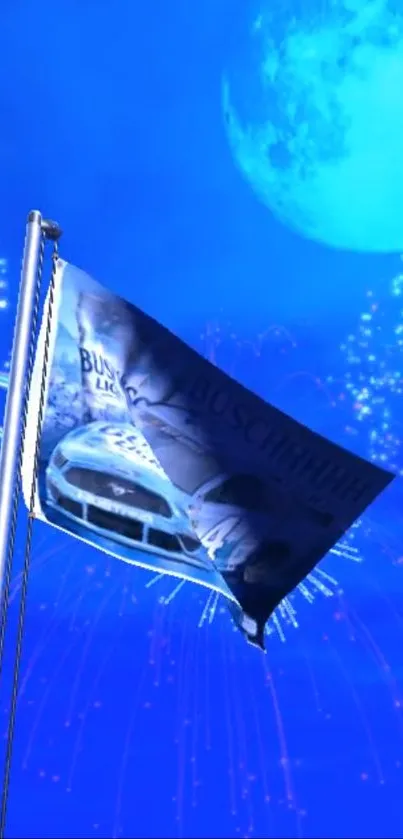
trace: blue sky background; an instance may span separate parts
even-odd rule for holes
[[[312,605],[298,595],[296,627],[284,626],[285,643],[277,634],[268,638],[266,657],[248,647],[219,605],[205,621],[206,593],[188,584],[175,592],[176,583],[126,566],[41,525],[35,527],[6,837],[361,837],[402,836],[401,795],[403,781],[402,590],[400,491],[398,484],[368,515],[354,542],[362,563],[334,557],[324,561],[331,598],[319,592]],[[1,8],[0,95],[1,253],[8,261],[8,309],[1,311],[0,362],[9,353],[26,212],[34,206],[63,225],[62,255],[153,315],[245,383],[303,421],[370,458],[375,450],[391,458],[386,432],[377,445],[371,433],[381,422],[379,410],[361,423],[347,388],[349,375],[367,382],[369,366],[364,356],[352,367],[342,346],[348,333],[358,334],[361,315],[375,299],[377,324],[369,349],[380,363],[375,376],[399,372],[400,352],[395,329],[401,321],[400,301],[389,291],[401,265],[399,255],[379,257],[338,252],[302,239],[276,222],[245,185],[231,160],[220,112],[220,78],[239,3],[154,2],[152,6],[119,0],[112,6],[104,0],[59,0],[58,4],[3,0]],[[6,731],[12,641],[16,623],[23,540],[19,533],[6,659],[1,684],[0,726]],[[394,385],[382,389],[392,433],[400,440],[399,396]]]

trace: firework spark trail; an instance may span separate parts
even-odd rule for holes
[[[180,773],[181,777],[178,784],[177,799],[177,811],[179,815],[178,836],[183,836],[186,832],[184,828],[185,805],[188,800],[192,800],[193,792],[192,786],[189,796],[186,791],[187,781],[192,779],[192,743],[198,727],[198,718],[193,716],[192,711],[198,698],[195,694],[195,683],[197,662],[195,645],[199,646],[199,634],[197,631],[195,642],[191,643],[191,634],[188,630],[188,636],[185,648],[186,652],[185,677],[182,681],[182,697],[181,702],[185,716],[179,746],[178,761],[181,768]],[[188,762],[190,766],[190,774],[187,770]],[[192,695],[195,700],[192,702]]]
[[[361,532],[361,536],[375,546],[380,549],[382,553],[386,554],[393,565],[398,565],[401,554],[401,545],[393,543],[389,544],[393,534],[387,526],[382,522],[368,515],[362,525]],[[399,537],[395,537],[400,541]]]
[[[210,601],[207,616],[208,614],[208,623],[212,624],[217,614],[218,605],[221,596],[217,591],[212,591],[213,597],[207,599]]]
[[[208,595],[198,623],[198,628],[201,628],[205,623],[208,618],[209,611],[211,610],[211,605],[213,601],[214,596],[214,592],[210,591]]]
[[[133,693],[131,701],[132,710],[123,744],[122,755],[118,775],[115,809],[112,830],[112,835],[113,839],[117,839],[123,832],[123,827],[121,822],[124,799],[124,787],[129,760],[132,741],[135,730],[135,725],[138,715],[149,666],[147,661],[142,670],[140,677],[136,682],[136,688]]]
[[[179,593],[183,588],[187,581],[183,579],[182,578],[176,585],[169,595],[166,596],[163,601],[165,605],[169,605],[173,600]]]
[[[28,661],[25,672],[21,680],[18,697],[21,699],[25,692],[30,679],[33,675],[36,667],[40,660],[43,653],[49,645],[58,631],[64,620],[57,613],[57,606],[55,606],[51,619],[50,624],[45,627],[42,631],[38,641],[35,645],[34,650]],[[61,605],[66,609],[75,602],[80,589],[80,584],[77,587],[69,591],[66,599]]]
[[[339,621],[342,617],[347,628],[348,634],[348,638],[350,642],[355,642],[356,638],[355,629],[351,620],[347,604],[344,597],[343,593],[339,591],[338,596],[338,600],[340,608],[335,614],[335,619]]]
[[[271,617],[271,621],[274,627],[274,629],[282,643],[286,643],[286,636],[283,630],[282,626],[280,622],[277,613],[277,609]],[[269,623],[266,632],[270,634],[271,627]]]
[[[42,571],[45,565],[49,564],[51,558],[62,553],[64,549],[64,545],[59,545],[53,547],[47,551],[42,553],[40,557],[33,556],[30,567],[30,575],[34,576],[38,571]],[[13,581],[10,592],[9,601],[10,605],[14,601],[21,588],[22,580],[22,572],[18,572]],[[62,574],[62,585],[58,596],[60,597],[66,581],[66,574]],[[70,562],[69,569],[71,569],[76,559]],[[39,548],[35,548],[35,554],[38,552]],[[43,543],[46,540],[42,540]]]
[[[117,591],[117,586],[109,588],[110,589],[102,600],[98,608],[92,615],[91,621],[88,621],[88,630],[86,639],[84,643],[75,676],[72,686],[68,706],[65,727],[69,727],[73,718],[77,695],[80,683],[85,670],[85,666],[92,643],[96,628],[98,625],[105,609]]]
[[[171,643],[174,636],[175,613],[173,608],[166,610],[165,618],[166,624],[166,638],[167,640],[165,653],[168,660],[172,662],[172,655],[171,657],[172,650]],[[172,578],[165,577],[165,584],[172,585]]]
[[[21,703],[37,666],[40,662],[43,653],[57,632],[63,622],[57,614],[57,603],[53,607],[53,612],[50,624],[45,627],[36,643],[32,653],[28,659],[27,665],[21,675],[21,679],[18,691],[18,702]],[[36,731],[40,725],[41,710],[39,709],[37,719],[34,720],[29,749],[33,746]],[[67,595],[63,604],[65,606],[74,603],[78,590],[73,589],[67,592]],[[45,693],[45,705],[52,686],[52,681]],[[75,643],[75,639],[68,649],[67,655],[69,655]],[[54,554],[53,549],[48,552],[48,557]],[[63,588],[63,582],[59,589],[59,597]],[[40,611],[43,611],[43,604],[41,604]]]
[[[265,756],[261,726],[261,716],[258,712],[255,689],[250,682],[249,684],[249,700],[251,704],[257,739],[259,762],[259,779],[262,785],[264,799],[265,803],[269,806],[271,799],[266,767]],[[271,821],[268,813],[267,818],[267,829],[268,835],[271,831],[269,827]]]
[[[385,782],[384,774],[374,736],[368,718],[367,714],[362,701],[348,672],[345,667],[341,657],[334,646],[330,643],[329,647],[333,656],[344,679],[348,685],[355,705],[358,712],[358,715],[369,746],[373,764],[379,783],[383,785]]]
[[[318,577],[321,577],[333,586],[335,587],[339,584],[337,584],[337,580],[326,572],[319,566],[316,570],[315,572]]]
[[[76,626],[68,631],[75,636],[63,654],[49,680],[38,707],[36,715],[32,725],[24,760],[24,765],[26,766],[35,741],[36,735],[46,708],[48,700],[53,688],[59,681],[59,677],[70,654],[77,645],[78,641],[82,646],[82,636]],[[117,589],[111,589],[103,600],[93,619],[87,638],[86,644],[82,653],[79,666],[76,672],[76,677],[73,683],[68,714],[65,723],[65,728],[69,728],[73,712],[73,703],[83,672],[83,658],[87,655],[94,631],[106,604]],[[55,632],[59,624],[55,620],[50,636]]]
[[[121,587],[121,593],[120,602],[119,606],[117,610],[117,616],[120,618],[126,614],[127,610],[127,602],[128,598],[131,593],[131,589],[129,584],[130,576],[130,569],[126,568],[125,571],[125,581]]]
[[[403,630],[403,616],[397,611],[396,607],[393,602],[385,592],[384,590],[380,588],[379,583],[376,577],[371,577],[371,582],[372,586],[376,589],[377,595],[379,599],[383,600],[387,607],[389,614],[393,616],[398,626],[399,630]],[[348,610],[349,606],[346,607]]]
[[[234,769],[236,768],[240,783],[240,799],[246,802],[248,826],[245,836],[248,837],[254,830],[254,818],[252,790],[255,774],[250,764],[250,751],[248,747],[250,741],[249,714],[245,713],[248,697],[247,685],[243,676],[245,669],[239,667],[239,658],[236,654],[237,649],[242,656],[246,652],[241,637],[237,637],[235,644],[230,642],[230,637],[226,632],[227,656],[228,662],[231,668],[230,695],[230,700],[232,712],[232,717],[235,723],[233,730],[234,736],[234,744],[237,749],[237,757]],[[243,773],[239,777],[239,769]]]
[[[310,653],[308,653],[305,648],[302,651],[302,653],[309,680],[311,686],[315,704],[318,714],[322,714],[323,710],[323,707],[314,671],[312,666]]]
[[[78,631],[75,636],[60,655],[56,666],[51,678],[44,689],[37,710],[35,717],[31,725],[30,731],[22,763],[25,770],[27,768],[35,742],[39,727],[46,709],[49,698],[53,688],[59,681],[59,677],[63,670],[68,659],[72,653],[81,643],[81,638]]]
[[[400,412],[395,409],[400,403],[403,390],[403,372],[401,366],[401,356],[403,348],[403,309],[402,305],[403,275],[399,273],[389,286],[389,295],[380,302],[371,290],[367,292],[367,306],[361,313],[357,331],[349,334],[341,346],[341,351],[345,358],[346,366],[344,385],[352,406],[353,418],[350,432],[355,433],[363,431],[366,436],[369,456],[373,461],[387,466],[399,474],[403,474],[402,467],[402,424],[399,418]]]
[[[272,324],[265,330],[257,335],[257,339],[246,339],[239,336],[230,323],[223,327],[216,321],[211,321],[207,323],[205,331],[201,335],[205,357],[215,364],[217,348],[229,340],[232,347],[236,347],[240,349],[251,349],[253,354],[259,358],[264,347],[273,336],[276,338],[285,338],[288,347],[295,348],[297,345],[295,338],[289,330],[284,326],[280,324]]]
[[[365,641],[368,649],[372,657],[380,671],[382,679],[391,693],[392,705],[394,709],[399,709],[403,707],[401,693],[391,667],[379,646],[367,626],[361,619],[354,609],[349,608],[349,612],[354,622],[357,626],[362,637]],[[400,714],[397,715],[398,727],[402,736],[403,730],[403,721]]]
[[[177,736],[176,741],[178,749],[178,758],[177,791],[175,796],[176,806],[176,813],[177,831],[178,839],[182,839],[184,824],[184,815],[186,776],[186,753],[188,730],[190,722],[188,715],[188,704],[191,679],[190,681],[189,674],[193,671],[191,670],[193,660],[191,647],[189,642],[190,634],[187,630],[187,621],[184,620],[182,626],[182,632],[178,665],[178,703]]]
[[[315,575],[314,573],[310,573],[307,578],[312,585],[314,589],[316,589],[322,594],[326,597],[331,597],[334,595],[334,591],[332,590],[319,579]]]
[[[160,574],[157,574],[150,580],[144,585],[146,589],[150,588],[154,585],[162,580],[165,580],[166,575],[162,573],[158,573]]]
[[[225,633],[220,633],[220,639],[221,655],[223,674],[224,706],[222,714],[225,725],[228,754],[229,797],[229,804],[230,812],[234,817],[237,813],[237,809],[236,802],[237,801],[235,780],[235,768],[236,764],[235,755],[235,741],[232,723],[234,711],[234,705],[231,701],[229,685],[229,679],[226,637]]]
[[[199,782],[197,758],[200,728],[200,723],[202,716],[200,713],[200,689],[201,681],[200,677],[201,671],[200,653],[202,644],[202,632],[196,632],[196,636],[193,660],[193,707],[191,715],[192,722],[191,741],[191,757],[190,755],[192,784],[191,793],[191,801],[192,807],[196,807],[197,803],[197,792],[199,788]]]
[[[108,645],[105,655],[101,657],[99,666],[96,672],[94,680],[90,687],[88,699],[85,707],[80,719],[79,729],[75,741],[72,752],[70,765],[67,774],[67,780],[66,791],[70,793],[73,789],[74,779],[78,761],[82,748],[87,720],[92,707],[94,707],[96,692],[97,691],[107,667],[115,651],[115,645]]]
[[[75,607],[72,612],[69,624],[68,631],[71,632],[75,630],[80,608],[85,600],[87,594],[91,591],[93,583],[92,576],[92,566],[86,566],[87,574],[85,584],[81,583],[80,591],[75,603]]]
[[[326,401],[329,407],[335,407],[335,401],[327,382],[316,375],[306,370],[301,370],[289,374],[274,388],[274,392],[279,392],[285,389],[290,384],[294,383],[296,379],[302,379],[314,383],[316,392],[321,392],[326,397]]]
[[[210,710],[211,704],[210,681],[210,642],[211,644],[209,624],[208,623],[203,634],[205,639],[204,650],[204,692],[205,722],[205,736],[206,750],[211,752],[211,723]]]
[[[160,599],[154,610],[153,623],[153,628],[149,635],[150,639],[149,658],[149,664],[154,672],[154,686],[157,686],[159,682],[158,672],[160,671],[161,663],[161,640],[163,637],[163,632],[166,615],[166,609],[163,608],[165,604],[164,600]]]
[[[296,809],[294,792],[290,767],[290,763],[283,721],[272,672],[268,668],[266,656],[263,660],[263,665],[265,673],[265,682],[270,692],[275,716],[281,753],[281,764],[283,768],[286,794],[286,798],[291,805]]]
[[[167,650],[168,650],[167,637],[167,626],[169,613],[169,609],[161,609],[161,618],[160,631],[155,634],[157,642],[154,649],[154,687],[159,687],[161,684],[164,670],[164,666],[167,660],[168,655]]]

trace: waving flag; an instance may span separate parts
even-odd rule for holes
[[[46,337],[49,343],[49,361],[46,373],[45,410],[36,483],[35,515],[127,562],[182,577],[214,589],[227,597],[234,618],[251,641],[262,646],[264,625],[278,603],[298,585],[393,478],[391,474],[320,437],[248,391],[135,306],[111,293],[77,268],[59,260],[53,299],[48,294],[32,380],[24,461],[24,492],[28,504],[32,482],[34,444]],[[46,336],[47,307],[52,307],[50,335]]]

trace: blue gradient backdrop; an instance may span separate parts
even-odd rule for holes
[[[403,837],[403,687],[402,683],[403,593],[401,494],[399,481],[365,519],[354,540],[361,563],[333,557],[324,561],[332,597],[319,592],[312,604],[298,597],[297,627],[284,626],[284,642],[277,633],[268,638],[266,657],[248,647],[218,603],[203,623],[206,593],[130,568],[41,525],[35,527],[6,833],[10,837]],[[341,253],[305,241],[275,222],[242,181],[231,160],[220,114],[220,81],[230,30],[241,0],[197,3],[180,0],[142,4],[127,0],[42,0],[2,0],[0,67],[0,255],[7,260],[0,297],[9,304],[0,310],[0,366],[10,352],[25,215],[32,207],[58,219],[63,227],[62,255],[149,312],[253,388],[310,425],[363,454],[390,460],[390,434],[396,442],[393,463],[403,469],[399,408],[401,303],[390,287],[400,270],[399,256],[381,257]],[[0,735],[5,734],[23,545],[19,531],[6,657],[0,692]],[[354,364],[342,345],[349,333],[359,343],[361,316],[370,309],[377,325]],[[363,416],[359,393],[372,376],[379,385],[388,420],[376,408]]]

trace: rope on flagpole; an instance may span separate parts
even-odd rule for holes
[[[22,477],[23,445],[19,449],[14,491],[14,497],[10,527],[7,558],[1,602],[0,625],[0,678],[2,669],[4,648],[12,571],[18,515],[18,509],[21,491]],[[41,286],[44,262],[46,237],[43,230],[41,236],[34,303],[32,321],[32,325],[24,400],[24,404],[21,419],[21,440],[25,437],[27,417],[28,399],[28,389],[32,374],[35,355],[35,341],[38,323]]]
[[[19,686],[22,649],[24,634],[27,595],[29,578],[36,489],[39,469],[39,455],[45,404],[46,383],[49,360],[49,351],[53,309],[55,283],[58,255],[58,241],[62,232],[55,223],[42,220],[41,225],[42,231],[37,276],[37,282],[34,306],[32,337],[29,352],[28,369],[21,422],[23,442],[27,423],[29,396],[29,386],[33,371],[43,268],[46,240],[53,241],[52,267],[45,332],[44,361],[42,370],[33,469],[23,567],[14,664],[10,712],[6,737],[6,749],[0,809],[0,839],[4,839],[6,823],[15,725]],[[13,555],[14,551],[19,499],[22,481],[22,463],[23,445],[21,445],[18,462],[13,510],[10,531],[9,549],[3,597],[1,620],[0,652],[1,658],[3,652]]]

